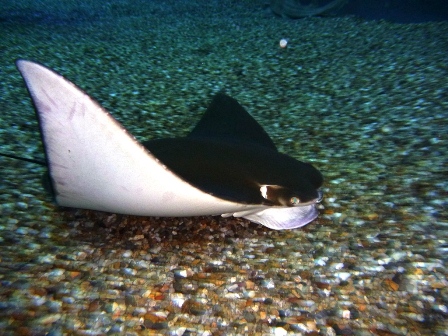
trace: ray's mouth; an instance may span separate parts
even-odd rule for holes
[[[300,203],[294,206],[307,206],[320,203],[323,200],[324,194],[322,189],[317,189],[317,198],[315,198],[306,202]]]

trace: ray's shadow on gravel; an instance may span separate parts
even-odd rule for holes
[[[97,247],[119,248],[129,250],[146,250],[156,247],[181,249],[187,245],[196,244],[222,243],[231,245],[235,239],[260,238],[278,234],[283,231],[276,231],[240,218],[223,218],[219,216],[179,217],[143,217],[108,213],[89,210],[69,209],[65,208],[60,211],[63,219],[71,229],[70,236],[78,242],[85,242]]]

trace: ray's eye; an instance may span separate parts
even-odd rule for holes
[[[299,205],[300,203],[300,199],[297,197],[291,197],[290,200],[291,205]]]

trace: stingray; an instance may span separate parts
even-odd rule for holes
[[[18,60],[16,64],[25,82],[35,107],[45,151],[45,156],[56,203],[60,206],[142,216],[168,217],[214,215],[242,217],[273,229],[291,229],[303,226],[315,219],[319,213],[315,205],[322,199],[321,187],[323,182],[322,174],[311,165],[279,152],[271,138],[247,111],[234,99],[223,93],[216,94],[202,117],[186,137],[152,140],[140,143],[108,112],[79,88],[59,74],[40,64],[25,60]]]

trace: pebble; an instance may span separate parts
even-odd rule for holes
[[[123,251],[122,257],[124,258],[128,258],[132,257],[132,251],[128,250],[124,252]]]
[[[63,316],[60,314],[48,314],[36,320],[37,324],[42,324],[46,325],[47,324],[51,324],[57,322]]]
[[[130,276],[135,276],[137,274],[137,270],[130,268],[123,268],[122,270],[123,274]]]
[[[287,335],[287,331],[283,328],[281,327],[277,327],[275,328],[274,328],[273,332],[275,336],[282,336]]]

